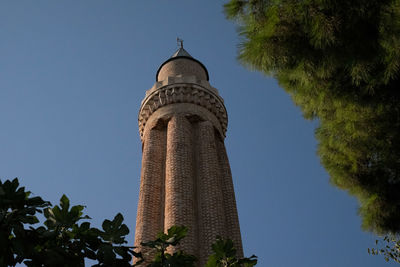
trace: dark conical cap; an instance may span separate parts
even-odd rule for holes
[[[171,57],[171,58],[180,57],[185,57],[194,58],[182,47],[180,47]]]
[[[181,59],[186,59],[192,61],[192,63],[190,64],[200,65],[201,69],[203,69],[205,74],[205,77],[208,82],[209,78],[208,72],[206,68],[201,62],[194,58],[181,46],[173,55],[160,66],[156,74],[156,79],[157,83],[159,81],[158,77],[161,70],[166,64],[172,61],[178,60]]]

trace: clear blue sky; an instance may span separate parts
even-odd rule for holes
[[[316,142],[313,134],[317,123],[304,120],[300,111],[274,80],[244,68],[236,60],[238,37],[233,24],[224,18],[221,1],[204,1],[68,0],[53,1],[49,0],[2,0],[0,4],[0,173],[1,179],[19,177],[22,184],[34,193],[55,204],[64,192],[74,204],[84,204],[95,225],[99,226],[103,219],[112,217],[118,212],[122,212],[131,231],[129,242],[133,244],[141,161],[141,145],[138,131],[137,114],[146,90],[153,86],[157,69],[176,49],[176,36],[183,38],[186,50],[208,68],[211,84],[218,89],[225,102],[230,117],[226,142],[234,179],[245,253],[259,256],[259,267],[358,267],[395,266],[384,262],[383,258],[367,255],[367,248],[373,246],[375,237],[361,230],[356,200],[330,185],[328,175],[321,166],[316,155]]]

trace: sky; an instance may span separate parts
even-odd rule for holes
[[[94,225],[99,227],[104,219],[111,219],[120,211],[124,216],[125,222],[131,230],[128,240],[133,245],[140,177],[141,157],[141,143],[138,130],[137,115],[146,90],[154,85],[157,68],[177,50],[176,37],[182,38],[186,50],[208,68],[211,85],[217,88],[224,99],[229,118],[228,131],[225,141],[232,170],[244,249],[247,256],[255,254],[259,257],[259,267],[361,267],[395,266],[394,263],[386,263],[382,257],[369,255],[366,248],[374,246],[376,236],[361,230],[357,200],[330,184],[328,175],[321,165],[316,153],[317,145],[314,135],[318,122],[304,120],[300,110],[274,79],[244,67],[236,59],[239,40],[235,25],[223,17],[223,1],[196,1],[192,0],[158,1],[120,0],[2,0],[0,5],[0,176],[2,180],[18,177],[21,184],[34,194],[57,204],[62,194],[66,194],[74,205],[83,204]]]

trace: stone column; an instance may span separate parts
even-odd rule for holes
[[[196,255],[197,246],[196,225],[196,210],[194,198],[194,186],[193,151],[192,128],[191,124],[183,115],[177,114],[172,117],[168,123],[167,138],[166,172],[165,189],[165,224],[164,229],[165,231],[173,225],[183,225],[189,227],[188,235],[181,241],[180,246],[170,250],[170,253],[179,248],[190,254]]]
[[[136,247],[140,246],[140,242],[144,242],[154,240],[158,232],[163,231],[164,193],[164,186],[166,147],[166,129],[159,129],[153,128],[148,131],[144,137],[142,164],[140,190],[137,214],[135,237],[135,245]]]
[[[223,237],[226,236],[225,231],[225,213],[223,205],[223,199],[220,182],[220,170],[218,160],[214,129],[212,123],[208,121],[199,122],[197,126],[197,156],[196,160],[197,166],[197,177],[199,220],[199,236],[200,258],[199,266],[204,266],[208,256],[212,253],[211,246],[215,241],[218,235]]]
[[[243,252],[241,236],[238,215],[236,204],[234,189],[232,178],[231,171],[228,158],[225,147],[224,142],[218,138],[217,138],[216,142],[218,151],[218,160],[221,170],[221,187],[223,195],[224,203],[225,218],[226,230],[227,228],[226,234],[228,238],[232,239],[237,250],[238,257],[243,257]]]

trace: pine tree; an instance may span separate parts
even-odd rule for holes
[[[239,26],[238,30],[242,40],[239,49],[239,59],[244,65],[263,72],[276,78],[280,84],[291,96],[295,104],[301,107],[305,118],[319,120],[319,126],[316,131],[316,136],[319,142],[318,152],[333,184],[359,198],[363,229],[381,233],[400,233],[400,69],[400,1],[389,0],[232,0],[225,5],[226,17],[235,21]]]

